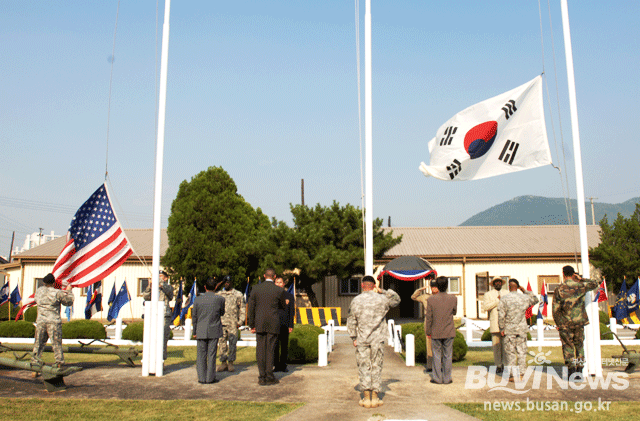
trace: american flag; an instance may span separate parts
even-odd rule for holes
[[[116,217],[111,205],[106,184],[102,184],[79,209],[72,220],[67,237],[67,242],[55,263],[52,273],[56,279],[54,287],[60,289],[70,284],[74,287],[86,287],[106,277],[119,267],[133,252],[132,248]],[[35,305],[35,292],[25,300],[21,309],[16,317],[16,321],[27,308]]]
[[[111,205],[106,185],[102,184],[79,209],[72,220],[67,237],[67,243],[56,261],[52,272],[56,280],[56,284],[63,286],[70,284],[75,287],[86,287],[106,277],[121,265],[133,252],[132,248],[116,217]]]

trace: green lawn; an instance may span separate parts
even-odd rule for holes
[[[15,419],[32,420],[94,420],[108,416],[111,419],[134,419],[138,421],[160,420],[165,421],[203,420],[230,421],[258,420],[275,420],[301,406],[303,404],[275,403],[200,400],[196,402],[189,400],[101,400],[77,399],[29,399],[11,398],[0,400],[0,419],[9,420]]]

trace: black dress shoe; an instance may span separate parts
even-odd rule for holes
[[[213,381],[209,382],[206,383],[208,384],[212,384],[220,382],[220,380],[218,379],[214,379]]]
[[[437,384],[442,384],[438,382],[432,379],[431,378],[430,383]]]
[[[269,385],[274,385],[279,383],[281,382],[277,379],[271,379],[273,380],[268,380],[266,381],[266,385],[271,386]]]

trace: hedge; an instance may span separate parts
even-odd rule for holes
[[[607,334],[605,333],[610,333],[611,331],[607,326],[606,324],[602,323],[600,323],[600,339],[615,339],[615,337],[611,334]]]
[[[62,339],[106,339],[107,337],[105,328],[100,322],[93,320],[76,320],[62,324]]]
[[[20,320],[18,321],[7,321],[0,323],[0,337],[13,338],[35,338],[35,327],[33,323],[26,321]]]
[[[135,322],[128,324],[122,333],[122,340],[128,340],[138,342],[143,342],[144,322]],[[173,333],[174,332],[170,331],[169,339],[173,339]]]
[[[295,325],[295,326],[289,336],[289,345],[288,360],[291,362],[303,363],[308,362],[313,362],[318,360],[318,335],[322,334],[325,332],[322,328],[312,325]]]
[[[37,318],[37,306],[35,306],[28,308],[23,314],[24,320],[26,321],[35,323]]]
[[[426,338],[423,323],[408,323],[402,325],[402,334],[403,342],[406,342],[406,334],[414,334],[415,352],[415,361],[418,362],[426,363]],[[453,362],[455,362],[463,360],[468,350],[468,345],[467,345],[463,335],[457,330],[453,345]]]
[[[13,320],[14,320],[20,308],[20,307],[12,305],[11,306],[11,315],[8,314],[9,310],[9,304],[7,303],[5,304],[0,306],[0,321]]]

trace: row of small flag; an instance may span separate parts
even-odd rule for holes
[[[9,294],[10,287],[8,281],[0,289],[0,306],[8,302],[16,306],[21,302],[21,297],[18,285],[16,285],[15,289]]]
[[[541,298],[540,302],[538,305],[538,310],[537,319],[541,319],[547,316],[548,298],[547,288],[545,280],[543,281],[540,294]],[[600,284],[596,292],[593,302],[599,303],[608,300],[607,287],[604,279]],[[533,305],[526,310],[525,315],[527,319],[533,316]],[[530,283],[528,281],[527,288],[528,291],[532,291]],[[637,289],[637,282],[636,287]]]

